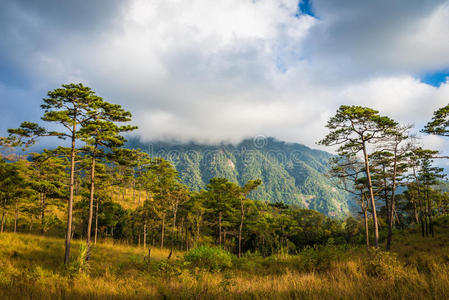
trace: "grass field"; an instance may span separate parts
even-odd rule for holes
[[[72,263],[68,269],[62,265],[64,240],[32,235],[6,233],[0,234],[0,299],[271,299],[446,299],[449,294],[449,227],[447,218],[442,218],[436,228],[437,234],[435,238],[421,238],[418,232],[403,232],[396,235],[392,254],[377,251],[368,254],[365,248],[330,245],[316,249],[307,249],[296,256],[274,256],[265,258],[255,255],[249,255],[240,259],[234,258],[232,267],[218,272],[209,272],[197,267],[192,267],[183,261],[183,253],[177,253],[167,262],[168,250],[152,248],[150,261],[142,248],[105,241],[95,246],[90,264],[84,264],[79,255],[84,243],[77,241],[73,242]]]

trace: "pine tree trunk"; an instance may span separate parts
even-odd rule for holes
[[[0,233],[3,233],[4,232],[4,228],[6,216],[6,200],[5,198],[3,202],[2,217],[0,231]]]
[[[136,203],[135,192],[135,180],[133,177],[132,186],[132,200],[135,204]]]
[[[172,232],[170,252],[174,252],[173,251],[175,240],[175,235],[176,223],[177,213],[177,209],[175,206],[173,213],[173,217]]]
[[[161,241],[160,248],[162,249],[164,246],[164,241],[165,225],[165,214],[162,215],[162,220]]]
[[[2,223],[0,227],[0,233],[1,233],[5,230],[6,216],[6,197],[3,201],[2,219]]]
[[[174,209],[173,214],[173,220],[171,232],[171,238],[170,251],[167,259],[170,259],[173,253],[174,247],[175,238],[176,220],[176,209]]]
[[[424,239],[425,235],[425,230],[424,219],[421,215],[420,217],[421,229],[422,236]]]
[[[398,214],[396,209],[394,209],[394,216],[395,216],[394,220],[396,220],[395,223],[396,224],[399,226],[401,225],[401,221]]]
[[[243,198],[241,198],[241,216],[239,229],[238,246],[238,256],[240,259],[241,255],[241,249],[242,233],[244,218],[244,207]]]
[[[147,232],[147,222],[145,219],[143,230],[143,246],[144,250],[146,250],[146,246]]]
[[[419,223],[419,218],[416,204],[417,203],[413,202],[414,213],[415,221],[418,226]]]
[[[433,228],[432,215],[432,202],[430,198],[430,193],[429,191],[430,187],[429,187],[426,194],[427,198],[428,207],[428,211],[429,227],[429,233],[433,238],[434,236]]]
[[[387,224],[389,224],[390,212],[390,203],[388,195],[388,188],[387,179],[386,168],[384,164],[383,167],[383,188],[385,204],[386,210]]]
[[[15,211],[14,226],[14,233],[17,233],[18,218],[19,214],[18,205],[18,201],[16,201],[15,206]]]
[[[369,237],[369,231],[368,220],[367,211],[365,210],[363,211],[364,215],[364,220],[365,230],[366,246],[368,250],[370,246]]]
[[[226,249],[226,240],[227,232],[225,228],[223,231],[223,249],[227,250]]]
[[[72,131],[71,148],[71,160],[70,177],[69,194],[69,198],[67,210],[67,227],[65,245],[65,251],[64,264],[68,266],[70,259],[70,250],[72,234],[72,217],[73,205],[74,189],[75,167],[75,152],[76,130],[76,122],[74,122]]]
[[[92,155],[91,168],[90,189],[89,211],[88,222],[87,230],[86,245],[87,250],[85,259],[88,261],[90,257],[91,239],[92,226],[93,216],[94,194],[95,186],[95,166],[96,162],[95,155]]]
[[[393,233],[394,214],[395,208],[395,194],[396,188],[397,166],[397,151],[396,146],[394,153],[393,174],[392,190],[391,193],[390,206],[388,212],[389,216],[388,217],[388,233],[386,245],[386,250],[388,251],[390,250]]]
[[[177,244],[178,249],[182,250],[184,246],[185,228],[184,223],[185,219],[183,218],[182,217],[180,225],[177,226],[177,232],[176,236],[178,241],[178,246]]]
[[[427,238],[429,234],[428,223],[428,216],[426,215],[424,219],[425,219],[425,235]]]
[[[363,191],[361,194],[361,205],[364,217],[364,224],[365,234],[366,246],[367,250],[368,250],[370,246],[369,236],[369,232],[368,215],[367,213],[368,207],[367,203],[365,206],[365,199]]]
[[[431,237],[435,237],[435,234],[433,230],[433,225],[432,216],[431,214],[429,220],[430,234],[433,236]]]
[[[197,246],[199,241],[200,233],[200,220],[198,217],[196,220],[196,231],[195,242],[195,246]]]
[[[189,249],[189,239],[188,230],[188,226],[186,222],[185,227],[185,233],[186,249],[184,250],[188,251]]]
[[[183,249],[184,241],[184,223],[183,225],[184,220],[182,218],[181,224],[177,226],[176,236],[177,244],[177,248],[181,250]]]
[[[221,249],[222,246],[222,213],[220,210],[218,218],[219,226],[219,243]]]
[[[416,217],[418,221],[419,220],[421,224],[422,237],[424,237],[424,230],[423,215],[422,217],[423,212],[422,201],[420,191],[420,187],[419,189],[420,184],[419,180],[416,174],[416,170],[414,166],[413,169],[413,174],[414,176],[417,189],[417,199],[419,207]],[[416,204],[415,202],[415,206],[416,208]]]
[[[41,217],[40,215],[41,221],[41,234],[43,235],[45,231],[45,208],[46,210],[45,194],[43,193],[41,193]]]
[[[363,141],[363,150],[365,165],[365,171],[367,176],[369,192],[373,218],[374,236],[374,248],[378,248],[379,233],[378,228],[378,224],[376,208],[374,193],[373,188],[369,166],[368,156],[365,141]]]
[[[4,232],[4,228],[6,216],[6,212],[5,208],[3,208],[2,215],[1,225],[0,229],[0,233],[3,233]]]

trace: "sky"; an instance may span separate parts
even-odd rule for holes
[[[449,103],[449,0],[383,0],[371,1],[349,0],[222,0],[218,1],[202,0],[65,0],[1,0],[0,5],[0,135],[4,135],[7,128],[16,127],[24,120],[37,121],[42,114],[40,105],[47,92],[69,82],[84,83],[93,89],[107,101],[120,104],[133,113],[134,122],[139,128],[135,134],[145,139],[172,139],[207,143],[238,142],[243,138],[264,135],[291,142],[298,142],[317,149],[315,143],[327,133],[326,122],[341,104],[370,106],[404,124],[414,124],[417,132],[431,119],[433,111]],[[440,137],[422,136],[424,145],[449,153],[449,142]]]

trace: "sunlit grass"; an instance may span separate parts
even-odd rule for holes
[[[396,259],[380,252],[377,259],[369,256],[364,248],[331,246],[318,250],[310,249],[296,256],[276,256],[265,258],[258,256],[248,256],[234,261],[234,266],[221,272],[211,273],[186,265],[182,260],[183,252],[176,252],[169,264],[165,263],[169,253],[167,249],[152,248],[150,261],[143,248],[106,241],[95,245],[90,263],[81,269],[63,267],[64,240],[60,239],[21,234],[5,233],[0,235],[0,299],[183,299],[445,299],[449,292],[449,237],[446,223],[437,227],[438,236],[434,238],[420,238],[419,232],[396,234],[392,250],[399,255]],[[76,260],[83,241],[74,241],[72,248],[72,261]]]

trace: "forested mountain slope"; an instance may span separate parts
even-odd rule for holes
[[[249,180],[258,178],[262,180],[263,184],[249,196],[253,199],[292,204],[316,210],[331,216],[342,216],[348,214],[353,204],[348,194],[335,188],[335,186],[325,174],[328,168],[328,159],[332,155],[326,152],[312,149],[300,144],[283,142],[272,138],[265,138],[247,139],[238,144],[203,145],[195,143],[154,142],[143,142],[138,138],[131,138],[127,144],[128,148],[139,148],[148,152],[153,157],[162,157],[171,161],[176,167],[183,182],[193,190],[203,189],[212,177],[223,177],[242,185]]]

